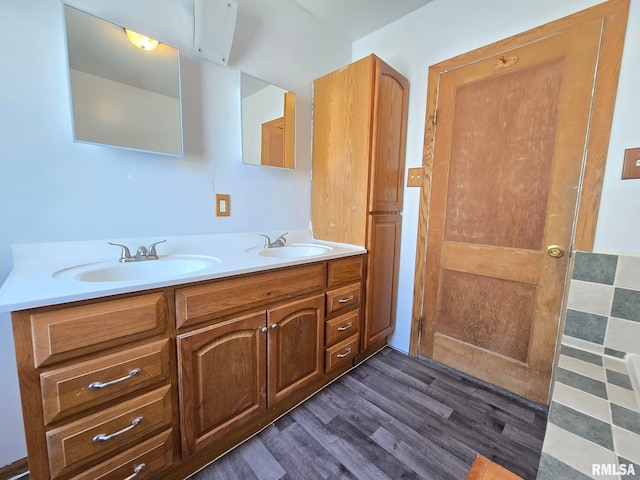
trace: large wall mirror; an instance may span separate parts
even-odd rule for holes
[[[178,49],[159,42],[155,45],[153,40],[142,38],[143,42],[150,42],[139,47],[134,44],[136,40],[134,32],[64,4],[69,74],[73,119],[74,141],[101,144],[170,155],[179,156],[183,155],[179,58]]]
[[[241,73],[242,129],[243,163],[248,164],[287,168],[291,169],[295,168],[295,94],[264,81],[248,75]]]

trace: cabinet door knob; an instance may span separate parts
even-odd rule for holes
[[[266,325],[265,327],[263,327],[259,330],[263,333],[266,333],[268,329],[267,329]]]
[[[277,328],[277,324],[273,323],[275,324],[271,324],[271,329],[275,329]]]

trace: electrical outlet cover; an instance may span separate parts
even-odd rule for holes
[[[230,195],[226,194],[216,194],[216,216],[230,216]]]
[[[636,179],[640,178],[640,147],[638,148],[625,149],[625,154],[623,167],[622,179]]]

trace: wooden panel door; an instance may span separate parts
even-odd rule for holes
[[[364,349],[384,340],[394,329],[397,298],[397,289],[401,226],[402,215],[371,215],[370,219],[368,244],[369,252],[367,259],[367,273],[365,299],[365,312],[362,341]]]
[[[427,241],[424,322],[420,353],[541,404],[546,404],[572,235],[578,187],[581,176],[602,27],[602,21],[591,21],[493,57],[483,58],[439,75],[437,120]],[[550,256],[554,244],[566,253],[560,258]]]
[[[324,294],[307,299],[286,304],[268,311],[269,334],[268,339],[268,404],[271,405],[287,397],[322,376],[323,372],[324,324]]]
[[[262,124],[261,137],[261,164],[267,166],[284,167],[284,117],[279,117]]]
[[[403,204],[403,194],[407,114],[409,90],[409,81],[384,62],[375,58],[375,81],[371,165],[369,203],[369,212],[401,212]]]
[[[184,455],[190,455],[222,438],[266,409],[266,312],[252,314],[178,336],[177,343],[179,362],[179,387],[181,411],[181,430]]]

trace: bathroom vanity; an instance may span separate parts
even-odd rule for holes
[[[94,262],[83,263],[76,279],[53,273],[67,270],[34,262],[21,266],[18,252],[14,271],[0,293],[2,307],[11,306],[31,479],[183,479],[261,429],[348,370],[361,349],[361,310],[366,251],[362,248],[328,244],[300,243],[305,253],[286,248],[279,253],[264,250],[255,234],[249,242],[245,237],[213,241],[228,247],[199,250],[197,254],[220,260],[201,271],[163,279],[141,276],[142,280],[80,281]],[[57,289],[58,298],[35,298],[45,284]],[[31,274],[34,292],[28,301],[30,287],[23,282]],[[174,248],[181,241],[169,239],[166,249]],[[171,257],[160,255],[159,263]]]

